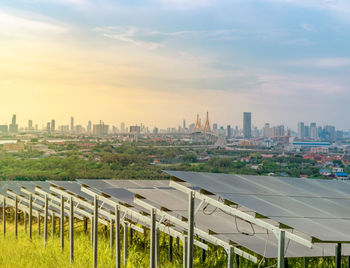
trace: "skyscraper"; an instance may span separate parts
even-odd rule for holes
[[[298,138],[300,139],[304,139],[305,135],[304,124],[303,122],[299,122],[297,126],[298,128]]]
[[[232,130],[231,125],[227,125],[227,138],[231,138],[232,136]]]
[[[310,124],[309,135],[312,140],[316,140],[318,136],[317,133],[317,129],[316,122],[315,124],[314,122]]]
[[[184,118],[183,123],[183,129],[186,129],[186,120]]]
[[[74,131],[74,118],[72,115],[71,119],[71,123],[70,128],[71,126],[71,131]]]
[[[28,120],[28,130],[32,130],[33,128],[33,121],[32,120]]]
[[[244,138],[251,138],[251,112],[244,112],[243,115],[243,130]]]
[[[126,123],[122,122],[120,128],[121,133],[125,133],[125,124]]]
[[[90,119],[88,122],[87,128],[87,132],[90,133],[91,133],[92,129],[92,123]]]
[[[51,132],[55,132],[55,121],[53,118],[51,121]]]
[[[14,114],[12,118],[12,122],[9,126],[9,131],[13,133],[19,132],[18,131],[18,126],[16,122],[16,115]]]

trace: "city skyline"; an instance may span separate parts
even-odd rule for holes
[[[312,122],[316,121],[323,125],[332,124],[341,129],[349,129],[350,120],[347,116],[350,91],[348,74],[350,66],[349,43],[349,22],[350,4],[344,0],[334,1],[283,1],[279,0],[225,1],[207,0],[203,1],[161,0],[136,1],[132,3],[103,0],[97,2],[88,0],[7,0],[0,3],[0,60],[0,85],[1,91],[0,122],[9,122],[6,115],[10,113],[16,113],[22,126],[31,117],[43,123],[54,118],[58,121],[65,121],[66,114],[76,114],[79,121],[98,121],[101,117],[107,122],[140,122],[161,127],[176,125],[184,118],[189,119],[193,117],[193,111],[212,111],[212,121],[240,125],[242,112],[251,111],[254,115],[254,124],[261,126],[268,122],[272,125],[288,124],[293,127],[300,121]]]

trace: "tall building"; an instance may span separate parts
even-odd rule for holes
[[[18,124],[16,122],[16,115],[14,114],[12,118],[12,122],[9,126],[9,132],[14,133],[18,132]]]
[[[99,124],[94,124],[93,127],[93,134],[97,136],[103,136],[108,134],[109,126],[104,124],[101,120]]]
[[[50,122],[47,122],[46,130],[49,134],[51,131],[51,127]]]
[[[73,133],[74,129],[74,118],[72,115],[71,120],[70,129]]]
[[[53,118],[51,121],[51,132],[55,132],[56,128],[55,125],[55,121]]]
[[[232,136],[232,130],[231,125],[227,125],[227,138],[231,138]]]
[[[297,135],[299,139],[304,139],[305,135],[304,124],[303,122],[299,122],[297,126],[298,130],[298,135]]]
[[[250,134],[252,133],[251,130],[251,112],[244,112],[243,115],[243,130],[244,138],[251,138],[252,135]]]
[[[87,132],[90,133],[91,133],[92,129],[92,123],[90,119],[88,122],[87,128]]]
[[[310,139],[315,140],[318,138],[317,132],[317,128],[316,123],[314,123],[314,122],[310,124],[309,133],[309,135]]]
[[[183,128],[185,131],[186,127],[186,120],[184,118],[183,123]]]
[[[218,128],[218,125],[219,124],[215,123],[213,125],[213,129],[215,132]]]
[[[309,138],[310,136],[310,130],[309,126],[304,126],[304,138]]]
[[[328,134],[328,139],[331,141],[335,141],[336,137],[336,131],[334,126],[326,125],[324,128],[325,130]]]
[[[33,121],[32,120],[28,120],[28,130],[33,130]]]
[[[121,133],[125,133],[126,132],[125,129],[125,124],[126,123],[122,122],[120,128]]]

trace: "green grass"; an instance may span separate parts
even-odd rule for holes
[[[65,226],[65,247],[63,252],[60,247],[59,228],[57,221],[56,230],[56,235],[52,238],[51,229],[51,224],[49,224],[49,234],[46,248],[44,248],[43,227],[41,223],[41,236],[38,235],[38,229],[37,224],[34,219],[33,230],[33,237],[31,241],[28,237],[28,233],[25,232],[23,224],[19,225],[18,239],[15,238],[13,221],[10,218],[7,222],[6,235],[4,239],[2,228],[2,221],[0,227],[0,267],[18,268],[19,267],[32,268],[48,267],[52,268],[59,267],[92,267],[92,250],[90,240],[90,225],[87,234],[84,233],[82,222],[75,222],[74,245],[74,263],[70,265],[69,248],[68,225]],[[135,232],[132,241],[128,248],[129,252],[128,263],[127,268],[142,267],[149,267],[149,231],[145,229],[145,235]],[[115,267],[115,247],[112,254],[109,244],[109,230],[106,232],[103,226],[99,226],[98,249],[98,267]],[[200,249],[194,246],[194,267],[226,267],[226,253],[222,248],[209,245],[207,256],[205,263],[200,263]],[[168,249],[168,236],[161,233],[160,238],[160,259],[161,267],[169,268],[182,267],[182,243],[177,244],[175,238],[173,246],[173,263],[169,263],[167,259]],[[308,267],[320,267],[327,268],[334,267],[334,258],[309,258],[309,263]],[[303,258],[288,259],[289,267],[303,267]],[[240,268],[258,267],[258,266],[240,257]],[[276,259],[273,259],[264,264],[270,267],[275,267]],[[343,267],[345,267],[347,259],[343,256],[342,263]],[[120,255],[123,257],[123,247]],[[266,267],[262,265],[259,267]]]

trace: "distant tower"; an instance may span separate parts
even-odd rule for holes
[[[205,124],[204,128],[204,132],[206,133],[210,133],[211,131],[211,129],[209,119],[209,114],[207,111]]]
[[[251,138],[252,134],[251,136],[251,112],[244,112],[243,115],[243,130],[244,138],[249,138],[247,139]]]
[[[197,118],[195,126],[195,129],[193,129],[197,132],[198,132],[202,131],[202,127],[201,120],[199,117],[199,114],[197,114]]]
[[[88,122],[87,128],[87,132],[90,133],[91,133],[92,129],[92,123],[90,119]]]
[[[186,129],[186,120],[184,118],[183,123],[183,129]]]
[[[9,130],[11,133],[15,133],[18,132],[18,126],[16,122],[16,115],[14,114],[12,118],[12,122],[9,126]]]
[[[33,129],[33,121],[32,120],[28,120],[28,129],[31,130]]]
[[[51,127],[50,130],[51,128],[51,132],[55,132],[55,120],[51,120]]]
[[[71,131],[74,131],[74,118],[72,115],[71,120],[71,125],[70,128],[71,126]]]

